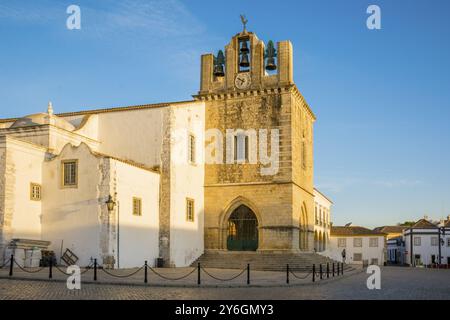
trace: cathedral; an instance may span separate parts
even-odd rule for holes
[[[0,119],[0,265],[12,254],[24,265],[30,265],[45,252],[51,252],[59,262],[69,260],[81,266],[89,265],[95,258],[104,267],[121,268],[141,266],[145,260],[151,265],[189,266],[206,252],[251,251],[264,254],[281,252],[298,254],[315,251],[318,239],[315,235],[316,204],[313,180],[313,125],[316,117],[293,81],[293,47],[289,41],[264,42],[244,26],[243,31],[235,35],[227,45],[216,54],[206,54],[201,57],[200,89],[190,101],[121,107],[55,114],[51,102],[44,112],[13,119]]]

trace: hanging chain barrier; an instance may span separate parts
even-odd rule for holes
[[[166,280],[175,281],[184,279],[188,277],[192,274],[198,269],[196,268],[192,268],[194,269],[185,275],[180,277],[175,278],[171,278],[163,275],[159,273],[153,268],[149,268],[153,273],[161,278]]]
[[[117,278],[127,278],[133,276],[138,273],[142,270],[144,269],[145,265],[143,265],[143,266],[139,268],[135,271],[131,273],[126,275],[122,275],[114,274],[110,272],[103,268],[101,270],[108,275]]]
[[[243,269],[236,275],[230,278],[226,278],[226,279],[215,276],[208,272],[205,268],[201,267],[201,270],[210,277],[218,281],[220,281],[225,282],[234,280],[238,278],[246,272],[247,272],[247,267],[246,267]]]
[[[0,265],[0,269],[2,269],[6,266],[10,264],[8,263],[12,260],[9,259],[5,262],[4,263],[1,267]]]
[[[144,270],[144,283],[148,284],[148,269],[157,276],[165,280],[172,281],[182,280],[187,278],[197,271],[197,284],[201,286],[201,272],[203,271],[206,275],[215,280],[223,282],[228,282],[237,279],[247,272],[247,285],[250,285],[250,264],[249,264],[235,275],[228,278],[225,278],[214,275],[198,263],[198,265],[184,275],[177,277],[172,277],[162,274],[156,270],[156,268],[149,267],[147,262],[136,270],[128,274],[116,274],[97,264],[97,259],[93,259],[95,260],[83,270],[80,275],[84,274],[90,270],[94,270],[94,281],[97,281],[97,274],[99,269],[109,276],[116,278],[128,278],[134,276],[143,270]],[[332,262],[332,264],[328,263],[324,264],[319,264],[318,268],[314,263],[309,271],[305,271],[303,276],[297,274],[301,271],[290,268],[289,264],[286,265],[286,283],[290,284],[290,275],[299,280],[305,280],[312,276],[312,282],[318,280],[329,279],[327,278],[343,275],[344,267],[344,263],[338,262]],[[54,265],[51,262],[48,267],[34,268],[22,267],[15,259],[13,254],[11,258],[4,262],[4,263],[0,268],[1,269],[9,265],[9,276],[13,277],[14,264],[22,271],[31,274],[36,274],[49,267],[49,279],[53,279],[52,272],[53,268],[54,268],[66,276],[74,275],[71,273],[67,273],[62,266]]]

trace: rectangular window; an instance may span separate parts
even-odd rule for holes
[[[378,265],[378,259],[376,258],[372,258],[371,261],[371,265]]]
[[[195,136],[191,134],[190,136],[189,134],[188,147],[188,154],[189,162],[193,164],[197,163],[196,162],[196,140]]]
[[[346,247],[346,238],[339,238],[338,241],[338,247]]]
[[[362,238],[354,238],[353,241],[353,246],[356,247],[362,247]]]
[[[447,247],[450,247],[450,238],[447,238]]]
[[[362,261],[362,254],[360,253],[354,253],[353,260],[354,261]]]
[[[415,237],[414,238],[414,246],[421,246],[421,237],[417,237],[419,236]]]
[[[234,160],[239,163],[247,161],[249,158],[249,137],[246,135],[242,134],[238,134],[234,136]]]
[[[77,187],[78,181],[78,161],[76,160],[67,160],[62,162],[62,165],[63,187]]]
[[[431,237],[431,246],[438,246],[438,237]]]
[[[380,239],[376,238],[370,238],[369,242],[369,246],[372,247],[378,247],[379,242],[377,241]]]
[[[318,208],[316,203],[315,210],[315,224],[318,225]]]
[[[30,200],[36,201],[40,201],[42,196],[41,189],[41,185],[35,183],[31,183],[30,186]]]
[[[133,215],[138,216],[142,216],[142,199],[134,197],[133,198]]]
[[[190,222],[193,222],[194,220],[194,200],[192,199],[187,198],[186,201],[186,220]]]

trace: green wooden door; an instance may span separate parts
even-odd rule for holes
[[[234,211],[230,217],[228,222],[228,226],[227,249],[233,251],[256,251],[258,247],[258,222],[256,217],[254,213],[247,207],[242,205]]]

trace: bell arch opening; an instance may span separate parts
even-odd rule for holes
[[[248,207],[244,205],[239,205],[231,214],[228,220],[227,231],[227,249],[231,251],[256,251],[258,248],[258,221],[254,212]]]

